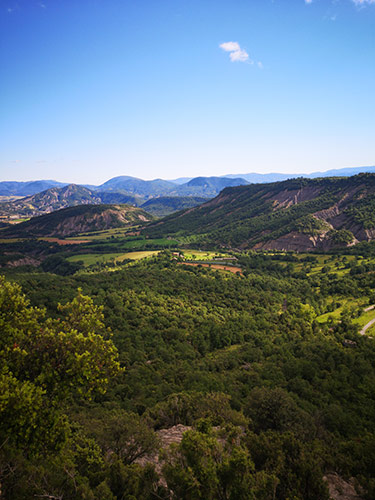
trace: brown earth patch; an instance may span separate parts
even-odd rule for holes
[[[32,257],[25,257],[20,259],[8,262],[6,267],[18,267],[28,265],[35,267],[39,266],[41,261]]]
[[[235,273],[239,272],[242,276],[243,274],[242,269],[239,267],[231,266],[227,266],[220,264],[214,264],[198,263],[186,262],[182,262],[178,264],[180,264],[192,266],[197,267],[197,266],[208,267],[212,269],[217,269],[227,271],[234,273]]]
[[[67,240],[56,238],[49,237],[47,238],[40,238],[41,240],[53,243],[57,243],[60,245],[68,245],[77,244],[88,243],[91,241],[89,240]]]

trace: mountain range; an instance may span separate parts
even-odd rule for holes
[[[120,176],[111,179],[98,186],[86,185],[81,186],[92,192],[109,193],[118,193],[123,195],[132,196],[139,206],[148,199],[161,196],[196,196],[211,197],[215,196],[224,188],[229,186],[244,185],[249,184],[245,179],[237,177],[232,178],[222,177],[199,177],[192,179],[180,184],[170,181],[159,179],[148,181],[128,176]],[[11,182],[5,181],[0,183],[0,196],[29,196],[46,190],[52,188],[61,188],[69,185],[53,181]]]
[[[151,214],[158,216],[163,216],[179,210],[193,207],[209,199],[208,197],[183,196],[159,197],[150,198],[146,202],[139,196],[130,195],[120,191],[93,191],[85,187],[72,184],[62,187],[54,187],[33,195],[13,201],[0,203],[0,218],[4,221],[34,217],[50,213],[64,208],[82,205],[119,204],[129,204],[135,206],[141,206]]]
[[[64,236],[83,232],[135,224],[143,224],[142,234],[148,238],[170,238],[189,237],[190,241],[202,246],[238,249],[297,251],[329,250],[336,247],[350,246],[362,241],[375,241],[375,174],[366,173],[350,177],[336,177],[309,179],[299,178],[279,182],[230,187],[225,188],[218,196],[192,208],[187,199],[185,209],[154,221],[153,216],[140,208],[127,205],[98,205],[84,204],[52,212],[2,230],[4,237],[35,235]],[[70,186],[56,190],[63,200],[70,196],[83,199],[90,191],[80,186]],[[161,197],[148,200],[143,207],[149,210],[153,204],[162,216],[163,203],[169,203],[176,211],[175,201],[185,199]],[[61,195],[65,189],[66,196]]]
[[[231,174],[214,177],[183,177],[172,180],[157,179],[148,181],[129,176],[119,176],[111,179],[98,186],[85,184],[84,186],[92,191],[111,192],[116,191],[135,196],[139,196],[146,199],[157,196],[179,196],[183,195],[194,196],[215,196],[222,189],[229,186],[241,185],[249,183],[263,183],[280,181],[299,177],[310,178],[340,176],[350,176],[365,172],[375,173],[375,166],[364,166],[362,167],[352,167],[330,170],[322,172],[318,171],[308,174],[293,173],[289,174],[276,173],[262,174],[257,173]],[[0,196],[27,196],[35,194],[53,187],[63,187],[72,183],[63,183],[52,180],[39,180],[26,182],[6,181],[0,182]]]

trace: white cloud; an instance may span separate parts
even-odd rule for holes
[[[305,0],[306,5],[307,4],[311,4],[313,0]]]
[[[229,56],[231,61],[234,62],[246,62],[246,61],[252,64],[254,62],[250,60],[247,52],[241,48],[238,42],[226,42],[219,45],[225,52],[230,52]]]
[[[375,4],[375,0],[353,0],[353,2],[357,5],[361,6],[361,5],[363,6],[367,4]]]
[[[236,42],[227,42],[220,44],[220,46],[224,51],[229,52],[235,51],[239,51],[241,50],[239,44]]]
[[[243,62],[247,61],[249,58],[249,56],[246,51],[242,50],[238,50],[231,52],[229,55],[232,62],[238,61]],[[248,62],[252,63],[252,61],[250,61]]]

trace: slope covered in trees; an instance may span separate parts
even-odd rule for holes
[[[167,197],[165,196],[151,199],[145,202],[142,206],[142,208],[153,215],[158,217],[162,217],[171,213],[182,210],[191,208],[196,206],[208,200],[206,198],[195,196],[183,196]]]
[[[238,254],[238,263],[244,271],[242,276],[196,267],[187,267],[168,251],[160,255],[111,273],[84,273],[66,277],[37,272],[13,271],[9,274],[19,281],[33,306],[46,307],[49,320],[38,319],[39,325],[28,327],[29,318],[39,313],[26,305],[21,307],[23,323],[18,327],[2,301],[3,327],[31,332],[19,338],[36,338],[32,356],[14,353],[14,338],[10,338],[2,352],[6,375],[11,372],[23,383],[36,381],[54,397],[68,417],[69,427],[63,446],[56,450],[45,447],[35,455],[28,456],[21,443],[10,441],[2,466],[2,481],[5,498],[26,499],[32,494],[69,498],[111,498],[168,499],[223,498],[328,500],[327,489],[322,478],[325,473],[334,471],[346,478],[353,477],[364,489],[362,496],[371,499],[374,494],[375,395],[374,340],[360,335],[349,311],[326,323],[317,322],[317,317],[331,310],[332,302],[354,296],[369,303],[374,298],[375,276],[367,267],[353,264],[346,276],[323,272],[307,276],[293,256],[286,256],[281,264],[279,255]],[[56,367],[56,360],[70,363],[70,357],[52,346],[45,354],[53,327],[52,339],[63,339],[62,332],[78,337],[85,348],[75,359],[84,365],[74,366],[72,377],[80,375],[80,366],[101,374],[96,352],[85,344],[88,331],[95,331],[106,343],[102,317],[99,323],[90,319],[102,305],[105,325],[111,329],[123,371],[110,380],[106,394],[93,394],[90,403],[83,402],[85,375],[70,387],[70,370]],[[158,463],[160,431],[180,424],[188,429],[181,442],[162,451]],[[91,311],[86,320],[77,319],[78,304],[83,302]],[[2,286],[21,304],[19,289],[2,281]],[[34,439],[41,442],[46,431],[43,427]],[[29,353],[27,340],[19,348]]]
[[[318,249],[327,249],[339,246],[346,246],[360,241],[373,239],[375,235],[375,226],[372,209],[375,190],[375,174],[362,174],[349,178],[294,179],[275,183],[226,188],[213,200],[181,214],[174,214],[151,226],[145,233],[151,236],[171,235],[195,235],[195,240],[199,242],[240,248],[291,250],[300,251]]]

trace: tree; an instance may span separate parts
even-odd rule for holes
[[[82,415],[81,423],[89,434],[93,435],[102,448],[106,455],[120,460],[126,465],[130,465],[146,455],[150,455],[157,450],[159,443],[156,433],[150,427],[145,419],[136,414],[119,409],[100,411],[96,407],[92,418]]]
[[[2,441],[13,442],[32,453],[64,441],[65,418],[61,409],[61,403],[74,397],[90,397],[94,391],[104,392],[110,379],[121,371],[117,358],[117,351],[111,340],[104,337],[103,333],[108,334],[103,323],[102,310],[94,305],[91,299],[82,295],[80,290],[74,301],[58,308],[64,314],[62,318],[53,319],[47,318],[44,310],[31,306],[17,284],[10,283],[0,276],[0,386],[3,397],[0,402],[0,437]]]
[[[170,452],[165,454],[166,461],[163,470],[168,486],[173,492],[173,498],[181,500],[235,500],[240,498],[244,500],[271,500],[277,479],[271,474],[263,472],[257,473],[248,450],[239,444],[235,436],[234,428],[224,437],[217,434],[204,419],[198,422],[198,429],[185,432],[179,445],[172,446]]]

